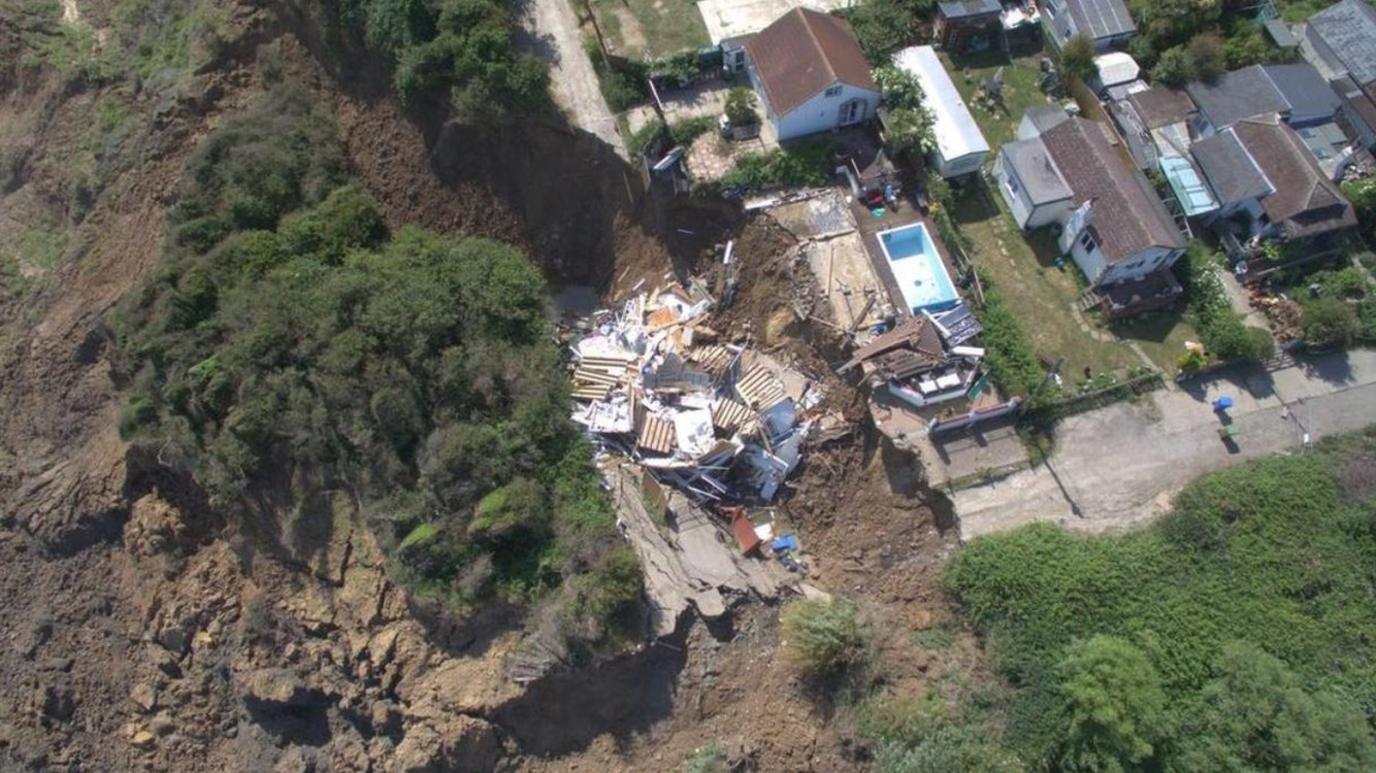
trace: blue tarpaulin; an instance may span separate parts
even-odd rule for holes
[[[772,550],[776,553],[780,553],[794,551],[798,550],[799,544],[795,535],[791,534],[787,534],[774,539],[771,544]]]
[[[1217,398],[1214,402],[1214,406],[1215,410],[1223,411],[1233,407],[1234,403],[1233,399],[1230,396],[1224,395]]]

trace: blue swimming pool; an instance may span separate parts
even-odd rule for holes
[[[960,300],[937,249],[924,225],[920,223],[880,232],[878,237],[897,283],[909,308],[915,313],[922,310],[941,311],[953,306]]]

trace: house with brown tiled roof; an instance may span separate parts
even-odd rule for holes
[[[768,119],[774,126],[781,141],[861,123],[874,117],[880,101],[880,90],[871,77],[870,65],[849,26],[843,19],[804,8],[795,8],[744,42],[748,72]]]
[[[995,167],[998,188],[1019,226],[1026,229],[1050,225],[1059,226],[1058,247],[1076,262],[1092,286],[1103,291],[1101,297],[1125,297],[1132,302],[1105,309],[1112,315],[1144,310],[1171,302],[1181,291],[1167,271],[1187,246],[1184,237],[1146,177],[1130,164],[1111,139],[1108,126],[1078,117],[1070,117],[1051,124],[1037,135],[1003,145]],[[1150,297],[1133,293],[1132,286],[1150,287]]]
[[[1353,207],[1333,182],[1324,173],[1295,130],[1274,115],[1241,120],[1223,132],[1194,143],[1190,150],[1221,205],[1220,216],[1246,218],[1250,223],[1250,236],[1308,239],[1342,232],[1357,225]]]

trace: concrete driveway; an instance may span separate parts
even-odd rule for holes
[[[613,147],[622,158],[630,159],[615,118],[603,99],[596,74],[582,47],[582,32],[569,0],[524,0],[521,15],[521,25],[527,34],[518,41],[520,48],[536,55],[548,64],[553,97],[573,125],[596,135]]]
[[[1244,460],[1280,452],[1302,452],[1306,432],[1312,441],[1327,435],[1360,429],[1376,422],[1376,350],[1364,349],[1309,359],[1307,364],[1269,372],[1257,366],[1239,367],[1180,388],[1161,389],[1136,402],[1125,402],[1063,420],[1056,428],[1056,449],[1048,463],[989,484],[961,490],[953,497],[963,540],[1037,521],[1055,522],[1073,530],[1097,533],[1138,525],[1168,510],[1174,493],[1193,478]],[[1221,424],[1211,402],[1224,393],[1232,397],[1236,406],[1229,412],[1237,432],[1235,444],[1227,447],[1217,433]]]

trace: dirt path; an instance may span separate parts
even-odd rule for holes
[[[956,492],[954,502],[960,519],[962,540],[1039,521],[1051,521],[1079,531],[1104,532],[1139,524],[1165,512],[1175,491],[1196,477],[1245,460],[1276,453],[1302,451],[1306,432],[1313,441],[1326,435],[1356,430],[1376,422],[1376,350],[1354,350],[1311,360],[1311,369],[1295,366],[1268,373],[1259,367],[1239,368],[1189,386],[1159,391],[1136,403],[1121,403],[1064,420],[1057,428],[1057,448],[1049,463],[990,484]],[[1238,434],[1233,448],[1226,447],[1217,434],[1221,422],[1211,406],[1213,399],[1226,394],[1236,401],[1230,419]]]
[[[534,39],[531,43],[534,53],[549,65],[552,90],[556,101],[569,117],[574,125],[596,135],[613,147],[622,158],[630,159],[616,121],[601,94],[596,74],[582,47],[582,35],[578,20],[568,0],[527,0],[521,23]]]

